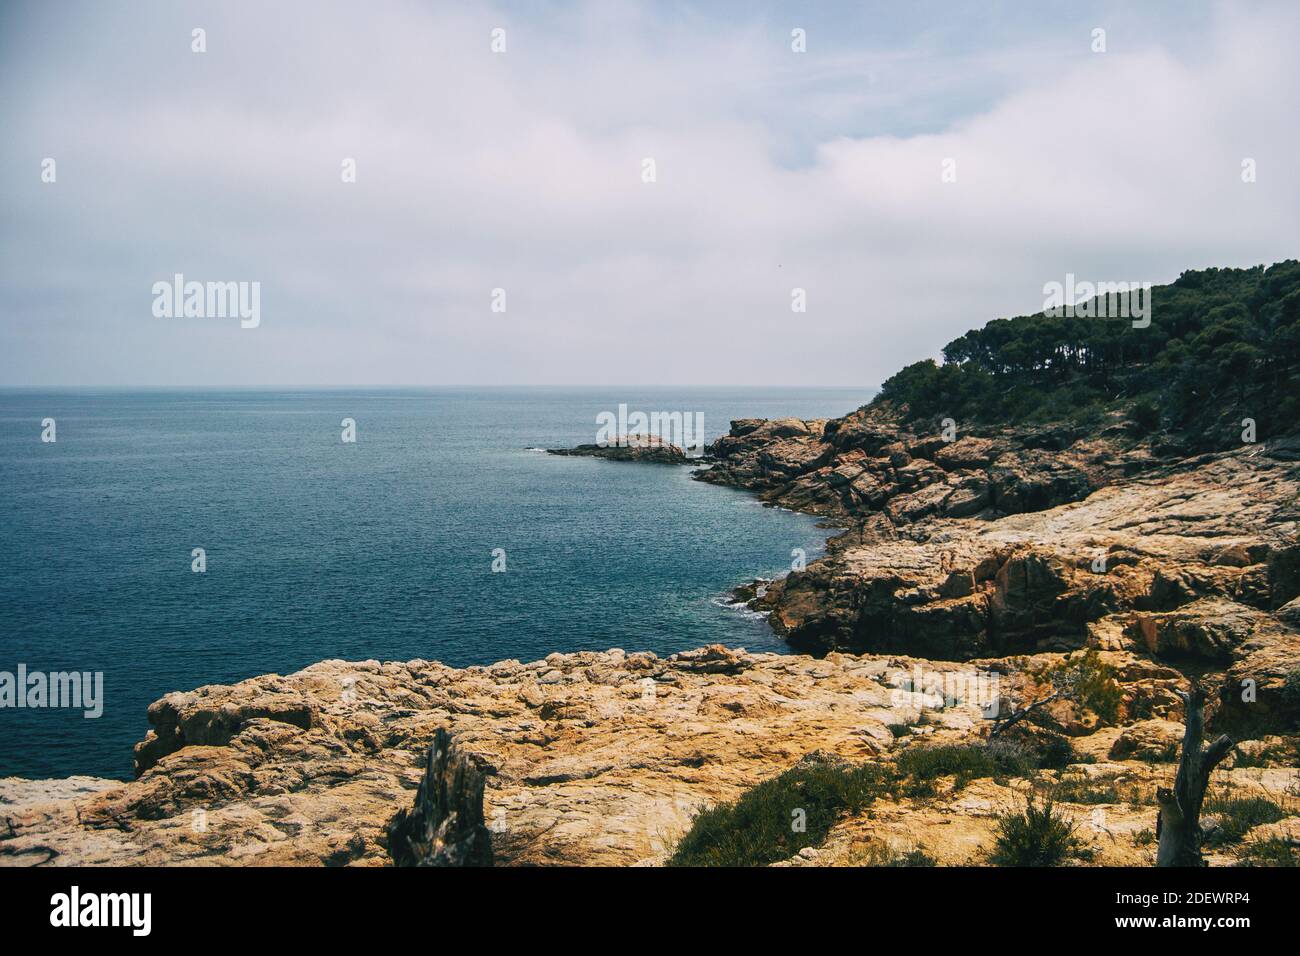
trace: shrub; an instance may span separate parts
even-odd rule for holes
[[[1124,802],[1124,798],[1112,780],[1089,780],[1084,777],[1064,777],[1050,788],[1050,796],[1054,802],[1091,805],[1096,804],[1114,804]]]
[[[1300,866],[1300,850],[1288,841],[1277,837],[1255,841],[1244,846],[1238,857],[1241,863],[1247,866],[1292,867]]]
[[[889,867],[937,867],[937,860],[919,849],[915,849],[893,856],[885,865]]]
[[[1289,766],[1300,766],[1300,738],[1285,738],[1277,744],[1270,745],[1253,752],[1249,752],[1238,749],[1236,753],[1236,760],[1233,766],[1239,768],[1268,768],[1276,765]]]
[[[1032,673],[1036,681],[1050,685],[1066,699],[1071,700],[1079,707],[1090,710],[1107,723],[1114,724],[1119,718],[1123,695],[1116,677],[1116,669],[1103,661],[1097,649],[1089,649],[1081,654],[1072,655],[1052,665],[1041,668]]]
[[[1060,865],[1069,859],[1083,855],[1084,845],[1075,835],[1076,824],[1056,812],[1050,798],[1038,805],[1031,796],[1024,811],[1004,814],[998,818],[996,842],[990,860],[994,865],[1008,867],[1047,867]]]
[[[986,750],[993,764],[994,771],[992,776],[1024,777],[1039,766],[1040,755],[1038,750],[1030,744],[1019,741],[999,738],[991,740],[986,744]]]
[[[735,800],[700,812],[668,861],[669,866],[762,866],[788,858],[805,847],[819,845],[842,813],[860,811],[885,791],[889,778],[888,770],[875,764],[858,765],[806,758],[791,769],[750,789]],[[796,811],[802,811],[804,829],[795,828]]]
[[[927,785],[944,776],[955,776],[954,788],[959,789],[975,778],[1027,777],[1039,768],[1058,768],[1075,761],[1073,750],[1064,738],[1050,739],[1043,745],[1037,747],[1022,740],[996,738],[984,744],[960,744],[914,747],[905,750],[896,761],[898,773],[911,782],[910,795],[928,795],[934,788]]]
[[[960,745],[918,746],[907,749],[898,758],[896,764],[899,774],[917,781],[928,782],[944,776],[956,776],[958,789],[974,778],[994,776],[998,766],[986,746],[978,745]]]
[[[881,842],[873,841],[856,849],[853,858],[854,865],[872,867],[937,867],[937,860],[919,848],[914,847],[910,849],[901,851]]]
[[[1289,815],[1282,806],[1265,797],[1234,797],[1211,794],[1203,803],[1202,814],[1216,817],[1219,824],[1206,834],[1205,846],[1219,846],[1240,842],[1247,832],[1255,826],[1276,822]]]
[[[1287,673],[1284,682],[1281,694],[1284,701],[1289,707],[1300,708],[1300,665]]]
[[[1077,682],[1075,686],[1076,700],[1083,706],[1091,710],[1109,724],[1118,720],[1122,693],[1115,676],[1115,669],[1101,660],[1098,650],[1089,649],[1074,663],[1078,670]]]
[[[1131,417],[1138,431],[1145,434],[1153,431],[1160,426],[1161,414],[1158,405],[1150,399],[1143,399],[1136,402],[1131,409]]]
[[[1175,763],[1180,759],[1181,744],[1172,742],[1157,750],[1144,750],[1134,754],[1133,759],[1152,764],[1163,763]]]
[[[1068,739],[1063,736],[1052,736],[1043,742],[1038,749],[1037,766],[1041,769],[1063,769],[1071,764],[1079,762],[1079,758]]]

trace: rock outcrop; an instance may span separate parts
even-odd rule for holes
[[[423,660],[400,663],[324,661],[290,676],[271,675],[169,695],[149,709],[154,730],[142,748],[150,757],[135,782],[0,780],[0,864],[65,864],[388,865],[391,861],[389,822],[413,805],[437,730],[448,728],[459,752],[485,775],[484,812],[496,865],[656,863],[662,861],[700,807],[735,796],[816,749],[856,761],[884,754],[895,739],[887,726],[917,716],[915,695],[899,691],[895,676],[929,664],[905,658],[753,654],[714,646],[665,658],[621,651],[556,654],[529,664],[510,661],[462,670]],[[982,722],[977,707],[953,707],[935,715],[935,726],[966,735]],[[971,666],[943,664],[939,671],[971,671]]]
[[[1009,428],[958,437],[916,434],[887,408],[869,407],[828,422],[739,422],[710,449],[718,463],[696,475],[700,480],[748,488],[772,504],[827,515],[846,529],[829,543],[828,556],[761,588],[749,605],[770,613],[769,620],[793,647],[817,654],[832,650],[907,654],[948,661],[1093,647],[1135,650],[1159,661],[1211,671],[1219,682],[1226,721],[1283,726],[1297,715],[1281,693],[1286,676],[1300,665],[1300,635],[1291,608],[1299,593],[1300,471],[1287,441],[1187,459],[1163,458],[1117,423],[1092,438],[1068,428]],[[1254,680],[1258,698],[1244,703],[1230,689]]]
[[[572,448],[548,449],[549,454],[561,456],[593,457],[616,461],[630,461],[647,463],[688,464],[688,457],[681,447],[656,436],[635,434],[622,437],[617,442],[606,444],[582,444]]]
[[[1061,653],[959,663],[888,656],[755,654],[714,646],[668,657],[618,651],[554,654],[541,661],[455,669],[435,663],[322,662],[298,672],[170,695],[151,713],[157,723],[193,729],[131,782],[0,780],[0,865],[384,865],[430,861],[450,845],[452,862],[486,861],[486,833],[494,865],[627,865],[663,863],[700,809],[734,798],[813,753],[848,761],[889,761],[910,748],[979,741],[991,724],[978,696],[947,699],[933,688],[974,687],[997,677],[998,696],[1033,697],[1037,676],[1065,660]],[[1108,650],[1097,657],[1116,677],[1123,696],[1114,721],[1101,724],[1064,700],[1043,709],[1040,732],[1068,735],[1073,751],[1095,761],[1039,775],[1038,785],[1057,786],[1078,778],[1123,791],[1100,811],[1095,797],[1069,809],[1095,847],[1097,864],[1148,865],[1154,849],[1134,840],[1154,823],[1154,792],[1173,777],[1164,747],[1181,728],[1183,675],[1131,650]],[[882,842],[898,848],[921,847],[945,863],[979,863],[992,840],[998,815],[1022,798],[1029,781],[1014,779],[943,788],[929,797],[903,790],[836,824],[824,849],[807,851],[790,865],[869,863],[863,849]],[[1220,771],[1224,784],[1283,802],[1300,783],[1295,737],[1273,737],[1243,747],[1243,767]],[[446,727],[459,755],[437,742]],[[462,775],[481,772],[482,792]],[[279,718],[306,713],[305,726]]]

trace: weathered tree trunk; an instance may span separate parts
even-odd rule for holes
[[[396,866],[491,866],[493,862],[490,833],[485,825],[483,808],[484,778],[465,756],[457,752],[446,729],[438,728],[430,748],[425,773],[417,791],[413,808],[397,812],[387,827],[390,854]]]
[[[1235,744],[1228,736],[1221,736],[1207,748],[1202,749],[1204,720],[1204,695],[1198,684],[1193,680],[1190,694],[1182,695],[1185,705],[1185,731],[1174,789],[1158,788],[1156,796],[1160,810],[1157,819],[1157,834],[1159,839],[1156,867],[1196,867],[1204,865],[1201,850],[1202,833],[1199,818],[1210,775]]]

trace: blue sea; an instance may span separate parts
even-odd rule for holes
[[[727,592],[740,582],[785,571],[795,547],[817,556],[828,533],[810,517],[763,507],[749,494],[690,480],[690,468],[549,456],[532,449],[595,441],[597,414],[627,402],[631,410],[702,412],[709,441],[726,432],[733,417],[838,416],[870,400],[871,389],[446,388],[292,391],[0,391],[0,670],[103,672],[103,716],[89,720],[77,709],[0,709],[0,775],[131,777],[131,746],[146,733],[146,706],[168,692],[274,672],[289,673],[322,659],[434,659],[458,666],[508,659],[537,660],[553,652],[618,647],[666,654],[715,641],[769,652],[786,649],[761,618],[725,605]],[[356,443],[341,441],[343,418],[356,420]],[[56,442],[41,442],[42,420],[54,418]],[[494,549],[504,549],[505,572],[492,572]],[[206,571],[191,570],[196,547],[206,554]]]

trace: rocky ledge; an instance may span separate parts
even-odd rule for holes
[[[386,826],[412,805],[426,768],[429,744],[443,727],[486,779],[485,815],[497,864],[632,864],[661,862],[701,806],[728,799],[817,750],[859,760],[885,753],[893,742],[888,726],[917,713],[911,694],[897,695],[891,675],[912,672],[912,659],[757,655],[715,646],[666,658],[618,650],[552,655],[542,661],[457,669],[426,661],[399,663],[324,661],[290,676],[273,675],[166,696],[148,709],[152,732],[137,748],[138,779],[128,783],[77,778],[73,781],[0,780],[0,864],[381,865],[391,863]],[[980,719],[974,707],[946,710],[935,725],[965,735]]]
[[[713,646],[664,658],[618,650],[551,655],[543,661],[454,669],[437,663],[321,662],[297,673],[167,695],[148,709],[153,731],[137,748],[138,780],[0,781],[0,865],[388,865],[411,855],[409,833],[427,805],[445,728],[483,795],[478,834],[485,826],[491,842],[455,850],[458,855],[502,865],[652,865],[664,863],[700,808],[726,801],[805,760],[893,761],[915,748],[972,742],[988,736],[990,722],[978,699],[945,698],[931,688],[998,680],[1008,701],[1038,697],[1043,676],[1064,663],[1062,653],[954,664],[891,656],[754,654]],[[1155,788],[1173,777],[1167,755],[1180,736],[1182,673],[1148,653],[1101,649],[1093,663],[1114,675],[1119,699],[1107,720],[1067,699],[1040,709],[1032,733],[1069,736],[1073,765],[1032,778],[947,783],[928,795],[908,789],[837,821],[823,847],[803,850],[790,865],[871,863],[884,854],[919,848],[943,863],[982,863],[994,838],[998,815],[1021,802],[1030,787],[1052,787],[1100,865],[1151,865]],[[1269,737],[1243,744],[1217,777],[1219,786],[1291,807],[1252,836],[1300,837],[1293,797],[1300,789],[1297,738]]]

